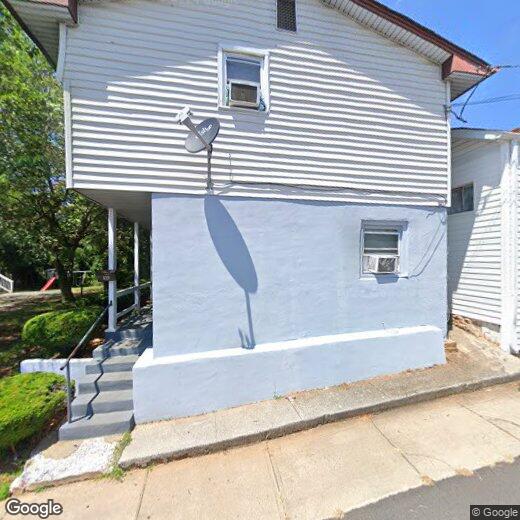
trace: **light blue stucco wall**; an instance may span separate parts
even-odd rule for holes
[[[447,307],[446,282],[446,213],[444,208],[431,208],[237,198],[153,194],[152,199],[154,335],[154,357],[229,348],[308,337],[418,325],[433,325],[445,332]],[[403,269],[408,277],[362,277],[360,273],[360,242],[362,221],[405,222]]]

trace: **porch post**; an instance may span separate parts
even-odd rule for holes
[[[116,232],[117,228],[117,214],[115,208],[108,208],[108,270],[116,270],[117,266]],[[108,332],[115,332],[117,328],[117,281],[108,281],[108,300],[111,305],[108,314]]]
[[[150,302],[153,302],[153,291],[154,287],[153,272],[153,236],[152,231],[150,228],[149,237],[149,267],[150,271],[149,274],[149,278],[152,283],[149,296]]]
[[[134,304],[136,309],[139,310],[140,308],[140,291],[139,287],[140,283],[139,255],[139,225],[136,221],[134,224],[134,288]]]

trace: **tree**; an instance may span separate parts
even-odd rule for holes
[[[15,236],[24,234],[25,240],[20,242],[28,251],[37,249],[39,256],[47,257],[55,266],[63,299],[73,300],[71,274],[74,268],[77,253],[87,239],[92,229],[105,226],[104,210],[75,192],[66,189],[64,174],[63,114],[61,89],[54,77],[52,70],[42,54],[26,36],[5,8],[0,5],[0,113],[0,227]]]

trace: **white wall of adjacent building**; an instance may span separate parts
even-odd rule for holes
[[[457,213],[448,216],[448,290],[453,313],[494,324],[500,325],[502,300],[501,293],[501,182],[503,170],[503,160],[500,143],[453,139],[452,156],[452,184],[454,188],[474,182],[474,211]]]
[[[454,188],[474,183],[474,210],[448,216],[448,290],[452,313],[479,321],[485,326],[494,325],[501,333],[500,340],[505,350],[517,350],[520,346],[520,294],[518,282],[520,275],[519,249],[520,231],[518,220],[518,209],[520,205],[517,151],[518,144],[514,138],[496,138],[484,137],[486,131],[476,131],[474,139],[455,137],[462,132],[454,131],[452,142],[452,184]]]
[[[206,155],[189,155],[183,148],[186,129],[173,123],[173,115],[186,104],[192,108],[196,121],[216,115],[223,125],[213,155],[213,176],[218,194],[427,205],[444,204],[448,189],[448,129],[444,108],[447,88],[438,65],[360,25],[334,9],[327,8],[318,0],[298,0],[298,32],[277,31],[275,0],[245,0],[238,2],[176,2],[132,0],[79,4],[79,26],[64,31],[63,80],[70,101],[67,108],[72,144],[68,158],[69,184],[78,189],[92,189],[203,194],[206,183]],[[235,44],[269,52],[270,103],[268,114],[218,107],[218,45]]]

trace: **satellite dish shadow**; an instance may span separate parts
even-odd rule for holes
[[[258,278],[251,255],[240,231],[231,216],[217,196],[206,196],[204,200],[204,209],[207,226],[214,246],[225,268],[237,284],[243,289],[246,302],[246,310],[248,322],[248,335],[239,329],[241,344],[243,348],[254,348],[255,344],[250,298],[250,294],[256,293],[258,286]]]

